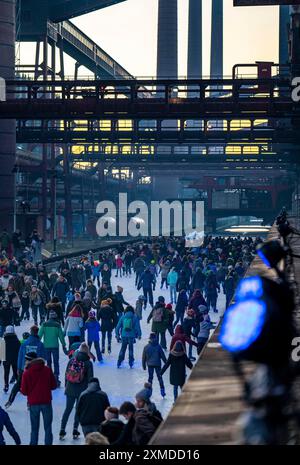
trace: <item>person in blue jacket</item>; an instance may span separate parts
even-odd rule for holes
[[[141,330],[139,320],[135,314],[132,306],[127,306],[125,310],[124,314],[120,319],[116,327],[115,333],[118,341],[121,339],[122,343],[119,355],[117,365],[119,369],[126,355],[127,345],[129,349],[129,364],[130,368],[133,368],[134,360],[134,344],[136,339],[141,339]]]
[[[23,372],[24,372],[26,359],[25,358],[26,354],[34,352],[36,353],[38,358],[42,358],[46,359],[46,354],[45,350],[44,345],[40,340],[39,335],[38,337],[39,328],[35,325],[30,328],[30,336],[25,340],[21,344],[18,355],[17,368],[18,372],[18,376],[17,380],[12,389],[8,400],[4,407],[9,408],[14,401],[17,394],[20,390]]]
[[[10,435],[14,440],[17,446],[21,444],[21,440],[10,419],[8,414],[0,407],[0,446],[5,445],[6,445],[5,440],[3,434],[3,432],[4,426]]]
[[[101,328],[99,323],[96,318],[96,312],[93,310],[91,310],[88,315],[89,316],[86,322],[85,323],[84,328],[87,332],[87,336],[88,346],[90,350],[92,346],[93,343],[95,348],[97,354],[97,358],[99,362],[102,362],[103,360],[102,354],[100,348],[100,338],[99,333]]]
[[[25,355],[30,352],[35,352],[38,358],[42,358],[46,359],[44,344],[40,340],[39,335],[38,337],[39,328],[35,325],[30,328],[30,335],[28,339],[20,346],[18,357],[18,361],[17,365],[18,371],[24,371],[25,363]]]

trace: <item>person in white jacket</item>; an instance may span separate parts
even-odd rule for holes
[[[83,320],[81,307],[79,305],[75,305],[73,309],[70,312],[68,316],[65,321],[64,330],[64,335],[68,336],[69,341],[69,345],[71,348],[71,346],[78,336],[81,337],[81,328],[83,328],[84,322]]]

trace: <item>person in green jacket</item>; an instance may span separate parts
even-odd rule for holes
[[[166,340],[166,335],[165,335],[169,322],[169,313],[165,306],[165,300],[163,296],[160,296],[157,302],[148,316],[147,323],[151,323],[150,322],[152,318],[152,332],[157,334],[158,340],[160,338],[160,343],[161,347],[165,350],[167,349]]]
[[[59,340],[61,343],[62,347],[65,354],[67,354],[66,344],[63,332],[60,324],[57,320],[58,316],[55,311],[50,311],[49,316],[49,320],[41,325],[38,335],[42,341],[43,338],[44,347],[45,347],[47,365],[51,368],[53,358],[54,371],[54,375],[57,381],[57,385],[60,386],[59,375]]]

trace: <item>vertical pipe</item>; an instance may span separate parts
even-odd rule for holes
[[[188,43],[188,78],[202,78],[202,0],[189,0],[189,20]]]
[[[289,53],[288,49],[289,35],[288,30],[290,21],[290,17],[289,6],[285,6],[281,5],[280,8],[280,18],[279,23],[280,21],[279,36],[279,63],[282,64],[287,64],[289,60]]]
[[[47,144],[43,144],[42,155],[43,162],[42,163],[42,205],[42,234],[44,238],[46,236],[47,222],[48,204],[47,181],[48,157],[48,148]],[[48,71],[48,41],[46,36],[43,43],[43,79],[47,81]],[[43,122],[43,126],[47,125],[47,122]]]
[[[212,78],[223,77],[223,0],[212,0],[212,13],[211,36],[211,71],[210,73]]]
[[[67,144],[64,144],[63,149],[63,158],[64,178],[64,182],[65,204],[65,213],[66,227],[67,239],[68,243],[72,243],[73,241],[72,208],[71,192],[70,185],[70,170],[68,154],[69,152]]]
[[[158,21],[158,33],[157,56],[157,78],[177,78],[178,74],[178,13],[177,0],[159,0]]]
[[[16,160],[16,149],[15,120],[1,120],[0,125],[0,164],[1,168],[0,177],[1,187],[0,210],[0,228],[6,228],[11,232],[14,226],[15,200],[15,180],[14,168]],[[0,77],[4,79],[14,79],[15,75],[15,0],[0,0]]]

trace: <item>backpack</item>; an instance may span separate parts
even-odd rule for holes
[[[70,362],[70,363],[67,369],[66,376],[66,380],[73,384],[77,384],[82,382],[84,378],[85,370],[85,366],[84,362],[80,361],[79,361],[75,358],[73,358]]]
[[[125,319],[124,317],[123,325],[123,329],[126,331],[131,331],[133,328],[133,319],[130,317],[126,317]]]
[[[153,321],[156,322],[162,322],[163,320],[163,308],[159,307],[157,308],[155,308],[153,312]]]

